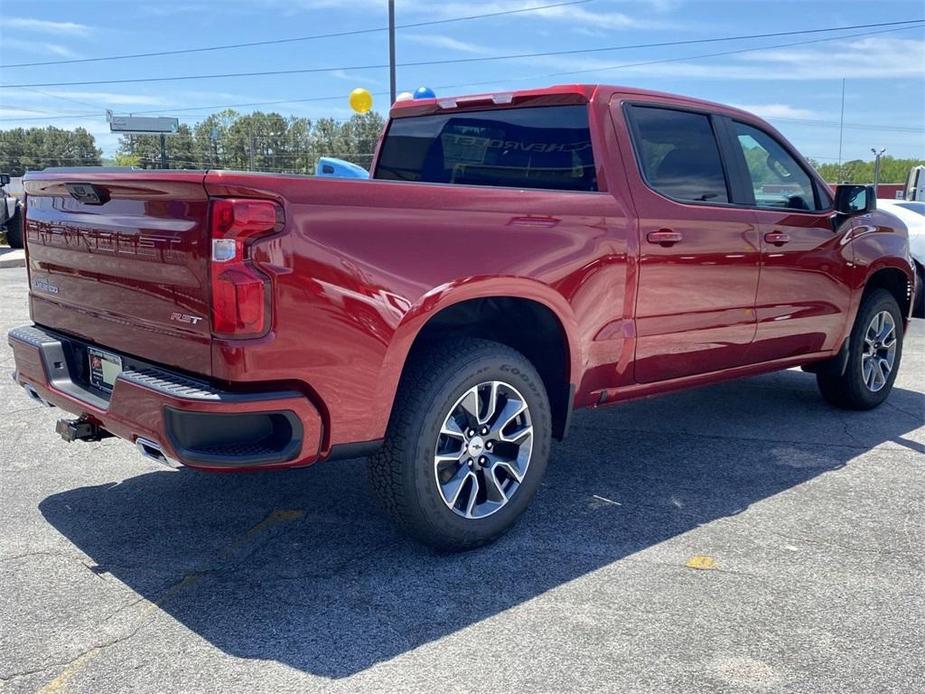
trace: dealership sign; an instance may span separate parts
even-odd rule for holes
[[[178,118],[162,117],[145,117],[109,115],[110,132],[157,134],[169,135],[177,133],[179,126]]]

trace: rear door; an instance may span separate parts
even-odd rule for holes
[[[105,348],[202,374],[210,373],[208,202],[201,172],[141,172],[95,173],[90,172],[36,174],[26,179],[27,205],[26,237],[28,246],[32,318],[37,324],[77,336]]]
[[[758,324],[755,342],[749,354],[749,362],[762,362],[838,348],[836,341],[843,335],[851,296],[849,281],[851,270],[850,247],[843,242],[851,227],[850,221],[834,228],[831,197],[786,143],[757,124],[728,120],[731,148],[747,178],[747,186],[742,186],[740,203],[754,207],[760,231],[762,264],[756,307]]]
[[[638,214],[640,246],[638,289],[636,304],[636,348],[635,375],[637,382],[646,383],[719,370],[743,364],[755,333],[754,303],[758,284],[759,244],[753,211],[732,206],[733,192],[723,159],[714,116],[706,111],[679,109],[674,103],[648,102],[613,106],[615,123],[626,119],[637,166],[627,166],[627,179]]]

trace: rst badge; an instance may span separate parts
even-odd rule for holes
[[[171,315],[170,320],[191,325],[197,325],[202,319],[202,317],[177,312],[173,312]]]

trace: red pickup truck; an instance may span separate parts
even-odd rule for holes
[[[384,507],[408,533],[433,546],[461,549],[487,542],[509,528],[531,500],[544,474],[552,438],[564,438],[572,411],[794,366],[815,372],[823,396],[837,406],[870,409],[886,399],[898,371],[915,278],[905,233],[877,209],[871,188],[844,186],[834,196],[808,163],[770,125],[744,111],[688,98],[611,86],[569,85],[529,91],[396,103],[367,181],[234,172],[59,170],[27,175],[26,225],[32,325],[11,331],[17,381],[36,399],[78,416],[57,425],[66,440],[94,440],[111,434],[131,441],[147,456],[210,471],[301,467],[321,460],[368,455],[371,486]]]

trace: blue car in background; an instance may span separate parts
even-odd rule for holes
[[[365,179],[369,178],[369,172],[365,169],[357,165],[347,161],[331,157],[320,157],[316,166],[316,176],[336,177],[347,178],[358,178]]]

